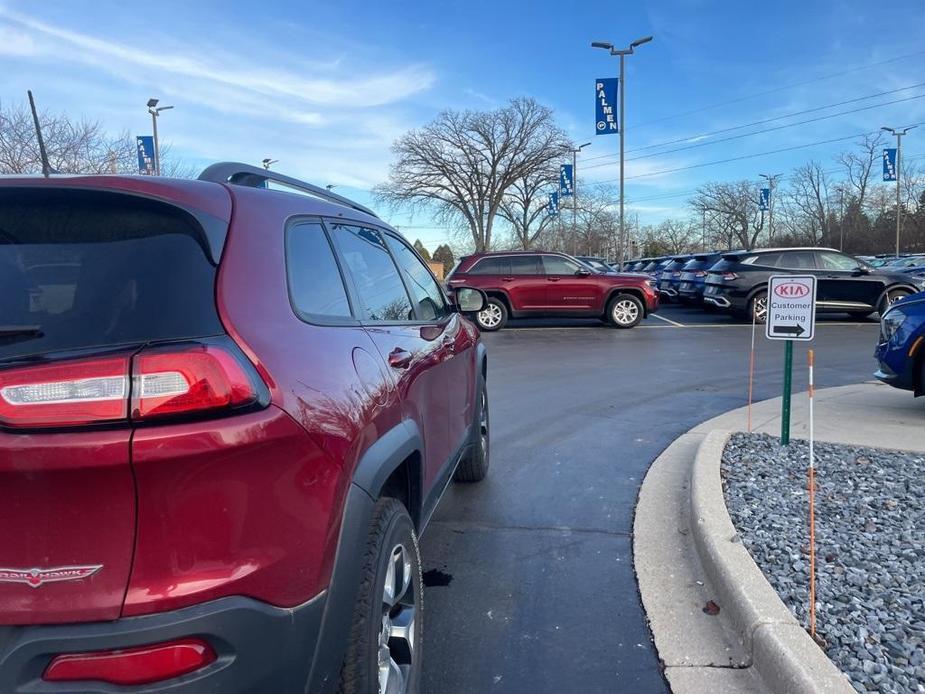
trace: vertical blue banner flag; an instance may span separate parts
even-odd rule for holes
[[[885,148],[883,151],[883,181],[897,181],[896,168],[896,156],[897,152],[896,148]]]
[[[769,211],[770,207],[770,188],[762,188],[760,191],[760,200],[759,209],[762,211]]]
[[[618,94],[618,78],[602,78],[596,80],[595,86],[596,120],[595,131],[597,135],[602,135],[620,133],[616,115],[616,109]]]
[[[557,191],[549,194],[549,202],[547,208],[547,216],[557,216],[559,212],[559,203],[558,199],[559,195]]]
[[[573,165],[569,164],[562,164],[560,167],[560,174],[559,193],[561,197],[569,197],[573,195],[573,186],[574,182],[573,177]]]
[[[136,136],[136,142],[138,161],[138,173],[142,175],[154,175],[154,147],[153,136]]]

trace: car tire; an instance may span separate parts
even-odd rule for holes
[[[607,317],[610,323],[615,327],[623,329],[633,328],[641,321],[644,316],[644,307],[642,301],[634,295],[628,294],[618,294],[609,301],[607,308]]]
[[[496,297],[489,297],[486,305],[482,310],[475,314],[475,320],[477,324],[482,331],[490,332],[500,330],[506,323],[508,319],[508,311],[504,302]]]
[[[905,297],[911,295],[909,291],[902,289],[888,290],[882,298],[878,307],[878,312],[881,317],[887,309],[895,302]]]
[[[473,437],[466,456],[459,463],[453,477],[454,481],[467,483],[482,481],[487,474],[489,468],[490,452],[490,425],[487,389],[484,377],[480,375],[478,382],[478,390],[475,420],[476,427],[473,433]]]
[[[759,324],[764,324],[767,320],[767,291],[759,291],[749,300],[747,316]]]
[[[423,621],[423,586],[418,542],[412,521],[404,505],[394,498],[383,497],[376,503],[366,545],[363,551],[363,566],[360,584],[351,624],[350,643],[344,660],[338,694],[366,694],[385,691],[412,694],[419,692],[422,669],[421,644]]]

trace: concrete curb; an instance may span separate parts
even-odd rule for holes
[[[706,436],[698,449],[691,474],[690,496],[691,528],[695,546],[705,573],[716,590],[718,604],[742,639],[753,668],[764,684],[773,692],[854,692],[847,678],[814,642],[789,611],[740,541],[725,504],[720,471],[722,454],[731,432],[716,429]]]

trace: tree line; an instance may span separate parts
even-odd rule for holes
[[[396,208],[425,209],[458,233],[466,250],[523,249],[539,248],[614,258],[619,255],[615,189],[600,185],[583,186],[578,199],[563,199],[557,218],[547,214],[548,193],[557,187],[559,165],[569,159],[573,143],[555,121],[553,111],[529,98],[519,98],[490,111],[444,111],[426,126],[406,133],[393,144],[394,161],[387,181],[375,189],[380,200]],[[888,252],[895,248],[895,184],[879,185],[881,153],[886,143],[881,135],[870,135],[833,159],[830,169],[817,160],[808,161],[780,179],[772,190],[773,227],[770,213],[761,209],[761,188],[768,184],[758,180],[714,181],[700,186],[687,203],[681,215],[641,227],[628,218],[628,256],[680,253],[703,249],[752,248],[773,245],[825,245],[856,254]],[[901,188],[902,224],[901,251],[925,253],[925,175],[915,161],[903,161]]]

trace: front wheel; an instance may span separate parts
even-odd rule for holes
[[[896,290],[891,290],[886,293],[881,300],[878,311],[881,316],[885,313],[888,308],[901,299],[909,295],[908,291],[901,289],[894,289]]]
[[[611,324],[618,328],[627,329],[636,326],[642,319],[644,315],[644,307],[641,300],[630,294],[619,294],[612,299],[608,304],[607,315]]]
[[[382,498],[376,504],[366,546],[363,550],[364,563],[358,596],[352,619],[351,640],[342,668],[339,694],[414,694],[419,691],[422,667],[421,646],[423,611],[423,587],[417,539],[411,519],[403,505],[393,498]]]
[[[748,314],[757,324],[763,324],[767,322],[768,303],[767,292],[762,291],[754,295],[750,301]]]
[[[481,330],[489,332],[499,330],[506,324],[508,317],[508,313],[507,308],[504,302],[494,297],[489,297],[486,306],[475,315],[476,322]]]

